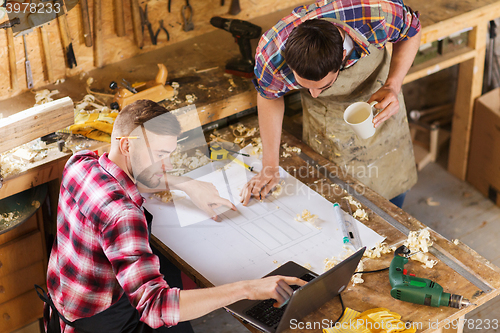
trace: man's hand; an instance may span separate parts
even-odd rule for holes
[[[280,276],[270,276],[257,280],[252,280],[248,281],[248,299],[253,300],[275,299],[277,302],[273,305],[276,307],[280,307],[290,298],[293,293],[293,289],[289,285],[295,285],[304,286],[307,282],[296,277]]]
[[[190,180],[178,185],[177,184],[177,188],[183,191],[188,195],[195,205],[207,213],[213,220],[217,221],[218,217],[213,209],[223,206],[227,206],[231,209],[236,211],[236,207],[228,200],[221,197],[220,196],[216,188],[212,183],[194,180]]]
[[[245,207],[247,205],[252,195],[260,200],[261,200],[279,183],[280,179],[279,171],[279,167],[264,166],[261,172],[255,176],[245,185],[240,194],[241,201]]]
[[[374,127],[377,128],[381,124],[392,116],[398,113],[400,109],[400,105],[398,99],[398,95],[397,91],[388,85],[385,85],[372,95],[368,102],[369,104],[373,101],[378,101],[378,103],[374,105],[376,109],[381,109],[382,111],[373,119]]]

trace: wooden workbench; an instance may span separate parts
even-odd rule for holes
[[[465,267],[471,273],[490,286],[492,291],[486,294],[441,261],[432,269],[423,268],[420,263],[411,261],[405,267],[417,276],[430,279],[442,286],[446,292],[458,294],[463,296],[479,306],[500,294],[500,269],[489,262],[464,244],[455,245],[436,232],[431,230],[432,239],[440,251],[448,253]],[[364,283],[347,289],[343,294],[344,304],[360,312],[377,307],[385,307],[402,315],[402,320],[422,324],[424,328],[417,332],[434,332],[437,328],[464,317],[469,312],[475,308],[473,306],[460,310],[444,307],[436,308],[411,304],[393,299],[390,295],[390,285],[387,272],[363,275]],[[348,183],[359,193],[364,193],[365,197],[411,231],[421,230],[426,226],[356,180],[337,173],[338,169],[328,161],[288,132],[282,134],[282,143],[301,148],[302,152],[328,171]],[[332,202],[339,202],[343,194],[338,191],[331,191],[333,182],[321,176],[320,172],[298,172],[294,175],[293,170],[306,167],[313,171],[313,167],[300,155],[293,153],[291,157],[280,158],[280,166],[304,183]],[[402,243],[407,237],[378,215],[367,207],[362,207],[369,213],[369,221],[362,222],[385,238],[389,246]],[[209,281],[170,249],[157,238],[153,236],[153,244],[202,287],[213,286]],[[303,319],[304,322],[320,322],[324,319],[334,320],[340,315],[340,303],[334,299],[312,314]],[[392,253],[383,256],[379,259],[364,259],[364,270],[372,270],[388,267],[393,257]],[[251,128],[257,126],[257,116],[251,116],[243,121],[244,125]],[[219,131],[224,140],[232,141],[234,137],[228,127]],[[258,332],[249,326],[246,327],[253,332]],[[436,259],[431,254],[430,259]],[[431,321],[433,326],[429,327]],[[304,174],[308,175],[305,179]]]

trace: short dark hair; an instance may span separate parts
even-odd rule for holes
[[[113,132],[114,136],[128,136],[137,126],[144,126],[147,130],[157,134],[166,135],[179,136],[181,132],[181,126],[175,115],[171,113],[165,108],[157,103],[150,100],[138,100],[124,107],[116,118],[113,127]]]
[[[331,72],[336,72],[340,70],[343,58],[343,39],[337,27],[329,21],[318,19],[312,19],[304,22],[293,29],[287,40],[283,54],[287,65],[301,77],[308,80],[314,81],[318,81],[322,79]]]

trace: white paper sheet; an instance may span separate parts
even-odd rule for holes
[[[215,285],[219,285],[245,279],[260,278],[287,261],[292,260],[303,265],[310,264],[315,273],[323,273],[324,259],[334,257],[341,259],[346,253],[342,241],[343,236],[340,228],[333,219],[333,208],[331,203],[292,176],[281,170],[284,183],[283,193],[277,198],[269,196],[262,202],[252,199],[246,208],[239,203],[239,193],[244,184],[255,175],[233,162],[225,171],[228,181],[226,182],[219,165],[207,165],[187,175],[198,180],[212,181],[217,188],[221,196],[230,200],[237,206],[238,212],[225,209],[218,212],[223,221],[217,222],[210,219],[208,215],[197,208],[188,197],[177,199],[172,203],[166,204],[154,199],[148,199],[144,206],[154,215],[152,233],[190,265]],[[357,222],[363,244],[370,248],[385,239],[366,226],[345,214]],[[294,219],[305,209],[319,216],[314,226],[307,222],[299,222]],[[245,158],[245,162],[253,165],[257,162]]]

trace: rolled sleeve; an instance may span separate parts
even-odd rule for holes
[[[414,11],[409,7],[405,5],[401,2],[398,6],[395,6],[395,13],[391,16],[394,20],[388,25],[392,27],[389,39],[390,42],[395,43],[409,39],[416,35],[421,29],[421,23],[419,17],[419,13]]]

